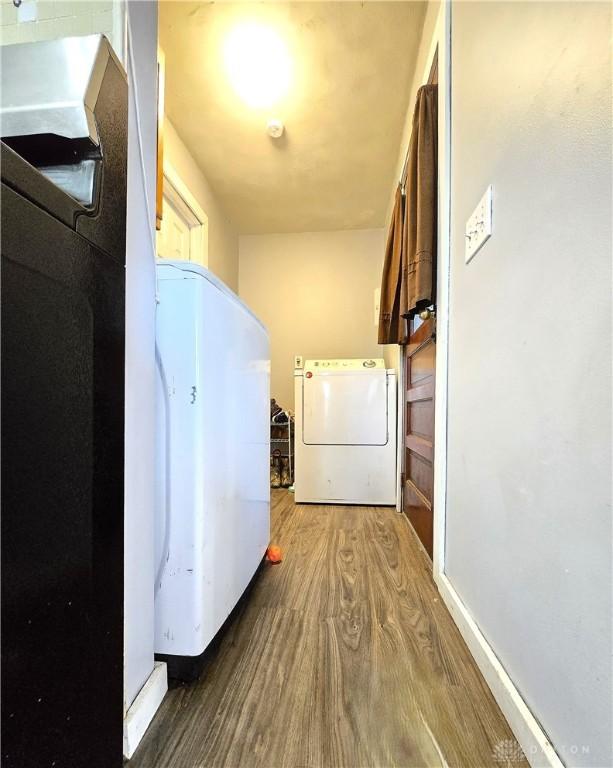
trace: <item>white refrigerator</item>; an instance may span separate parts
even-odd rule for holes
[[[157,408],[158,462],[156,500],[155,650],[159,654],[194,657],[201,655],[231,612],[258,568],[269,542],[270,491],[269,486],[270,351],[267,329],[231,290],[207,270],[192,263],[159,260],[157,268],[158,291],[157,330],[158,404]]]

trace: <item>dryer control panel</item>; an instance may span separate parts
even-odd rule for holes
[[[350,371],[374,369],[385,369],[385,364],[383,359],[321,359],[319,360],[306,360],[304,366],[305,370],[314,372],[346,370]]]

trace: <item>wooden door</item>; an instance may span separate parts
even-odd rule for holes
[[[433,472],[434,426],[435,356],[435,317],[421,320],[418,316],[408,321],[409,329],[408,343],[405,349],[405,413],[404,436],[404,470],[402,478],[403,494],[403,509],[428,553],[432,558],[433,544]]]

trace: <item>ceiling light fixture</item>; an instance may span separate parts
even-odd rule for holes
[[[254,22],[249,22],[236,27],[229,33],[224,46],[224,60],[227,76],[235,91],[247,105],[253,108],[269,108],[278,102],[288,91],[292,78],[292,61],[286,46],[276,32],[272,29]]]

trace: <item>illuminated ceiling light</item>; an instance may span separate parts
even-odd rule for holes
[[[288,91],[292,78],[292,61],[285,44],[273,29],[256,23],[246,23],[235,28],[230,32],[224,47],[224,58],[227,75],[233,88],[244,102],[252,108],[268,108],[277,103]]]

